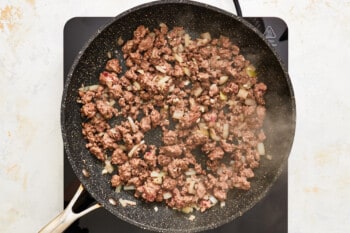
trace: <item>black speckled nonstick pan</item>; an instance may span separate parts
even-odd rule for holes
[[[62,131],[65,150],[73,169],[84,187],[99,204],[117,217],[141,228],[162,232],[196,232],[214,228],[233,220],[245,213],[264,197],[279,175],[288,158],[292,145],[295,131],[296,115],[295,101],[292,87],[289,77],[277,55],[259,31],[241,18],[218,8],[195,2],[173,0],[152,2],[136,7],[121,14],[113,19],[109,24],[98,30],[92,38],[88,41],[75,60],[66,80],[62,101],[61,114]],[[267,85],[266,101],[267,115],[264,131],[267,137],[265,145],[268,154],[272,155],[273,160],[261,159],[261,166],[255,170],[255,177],[251,179],[251,189],[247,191],[234,190],[229,192],[225,207],[221,208],[217,205],[203,213],[194,211],[195,219],[190,222],[188,215],[175,211],[163,204],[155,203],[148,203],[134,198],[132,192],[125,192],[117,193],[110,185],[110,176],[101,174],[104,165],[89,153],[85,146],[86,142],[81,132],[83,119],[80,113],[81,105],[77,103],[78,89],[83,85],[97,84],[99,74],[105,66],[108,51],[117,51],[119,58],[123,59],[121,49],[116,43],[117,38],[121,36],[125,40],[132,39],[133,31],[141,24],[151,29],[157,27],[161,22],[166,23],[170,29],[174,26],[182,26],[194,38],[204,32],[210,32],[212,37],[227,36],[241,48],[242,54],[254,64],[259,74],[259,79]],[[40,232],[59,232],[65,229],[56,222],[62,222],[70,214],[66,213],[54,220],[56,226],[46,227]],[[115,200],[121,198],[135,201],[138,205],[123,207],[119,204],[113,205],[111,198]],[[156,143],[162,136],[144,139],[148,142]],[[82,175],[84,169],[90,173],[89,177]],[[153,208],[158,206],[158,212]]]

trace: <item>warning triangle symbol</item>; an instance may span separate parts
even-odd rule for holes
[[[272,27],[271,26],[267,26],[267,27],[264,33],[265,38],[269,39],[273,39],[276,38],[276,35]]]

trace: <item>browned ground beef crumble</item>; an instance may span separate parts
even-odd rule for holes
[[[254,176],[253,169],[259,166],[261,152],[257,148],[266,139],[262,127],[266,112],[264,94],[267,88],[264,83],[258,82],[254,67],[240,53],[240,49],[226,37],[212,38],[209,33],[204,33],[198,38],[192,40],[182,27],[175,27],[171,30],[163,23],[159,28],[152,31],[141,25],[135,30],[133,39],[127,41],[122,47],[126,68],[124,73],[119,60],[115,58],[108,60],[104,71],[99,75],[99,84],[80,88],[78,101],[82,104],[81,112],[86,121],[82,125],[82,132],[87,141],[86,148],[100,160],[113,165],[108,171],[112,175],[110,184],[114,187],[134,190],[134,196],[150,202],[164,202],[172,208],[188,212],[194,208],[204,211],[219,202],[224,203],[228,190],[236,188],[246,190],[250,188],[249,178]],[[160,129],[162,136],[161,146],[151,145],[144,141],[144,135],[156,129]],[[201,151],[203,163],[199,161],[198,155],[194,156],[195,151]],[[118,117],[123,119],[117,124],[109,122]]]

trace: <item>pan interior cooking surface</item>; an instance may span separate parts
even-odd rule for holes
[[[147,4],[118,16],[114,21],[98,34],[76,61],[71,71],[66,84],[62,110],[62,117],[63,135],[66,151],[73,168],[84,185],[96,200],[116,216],[140,227],[158,231],[175,231],[179,232],[196,231],[213,228],[229,221],[239,216],[261,199],[280,173],[280,169],[287,159],[293,141],[295,122],[295,110],[293,94],[288,76],[283,70],[278,60],[265,41],[243,22],[229,14],[210,7],[195,3],[183,4],[167,2],[165,3]],[[257,68],[260,74],[259,78],[267,85],[269,90],[266,96],[268,119],[264,128],[267,136],[266,149],[274,158],[270,161],[262,161],[260,168],[256,170],[256,178],[252,179],[252,188],[248,191],[234,191],[229,193],[225,208],[215,207],[204,213],[195,212],[196,217],[195,221],[188,221],[187,216],[158,204],[147,204],[139,200],[135,200],[130,193],[123,192],[117,195],[110,186],[107,177],[100,174],[104,166],[95,160],[88,152],[85,147],[85,140],[81,134],[81,127],[82,119],[79,112],[80,107],[76,102],[76,94],[82,83],[86,85],[98,83],[98,76],[107,59],[106,55],[113,44],[121,59],[121,52],[114,41],[120,36],[126,39],[131,39],[133,30],[142,23],[151,29],[158,27],[160,22],[165,22],[170,28],[183,25],[186,31],[190,32],[192,37],[197,37],[200,33],[208,31],[215,37],[222,35],[227,36],[241,48],[242,52]],[[111,205],[107,200],[112,197],[118,199],[119,197],[137,202],[137,207],[124,207]],[[84,168],[90,172],[90,178],[85,178],[81,172]],[[154,211],[154,206],[158,206],[158,212]]]

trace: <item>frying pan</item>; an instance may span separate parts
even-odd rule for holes
[[[82,184],[68,208],[40,231],[43,232],[61,232],[77,218],[101,206],[119,218],[144,229],[162,232],[196,232],[214,228],[233,220],[246,212],[264,197],[280,174],[288,158],[294,138],[296,119],[296,111],[294,95],[290,79],[280,59],[260,32],[250,24],[241,18],[220,9],[197,2],[177,0],[168,0],[148,3],[131,9],[115,17],[112,21],[96,32],[83,48],[75,60],[66,80],[62,101],[61,112],[61,120],[63,140],[66,154],[73,169]],[[110,176],[100,174],[104,165],[93,156],[85,147],[86,142],[81,132],[81,125],[83,120],[80,114],[80,106],[77,102],[78,90],[82,84],[86,86],[98,83],[98,77],[108,59],[107,55],[108,51],[115,51],[115,56],[123,61],[121,49],[115,42],[120,36],[125,40],[131,39],[135,28],[142,24],[151,29],[156,28],[162,22],[166,23],[168,27],[181,26],[194,38],[207,31],[211,33],[212,37],[226,36],[239,46],[243,55],[252,62],[257,69],[259,80],[267,84],[268,90],[265,96],[267,112],[266,119],[263,127],[267,138],[265,142],[267,153],[273,156],[273,160],[261,159],[260,167],[255,170],[255,177],[251,179],[251,189],[247,191],[237,190],[229,191],[224,209],[217,205],[203,213],[194,212],[195,218],[192,222],[188,220],[188,215],[173,210],[164,204],[150,203],[134,198],[132,193],[124,192],[116,193],[109,183]],[[82,191],[84,187],[98,203],[78,214],[72,212],[71,207]],[[122,207],[118,202],[119,198],[135,201],[137,206]],[[159,145],[161,135],[157,134],[145,139],[149,143]],[[159,211],[153,210],[156,205]],[[89,173],[88,178],[85,171]]]

